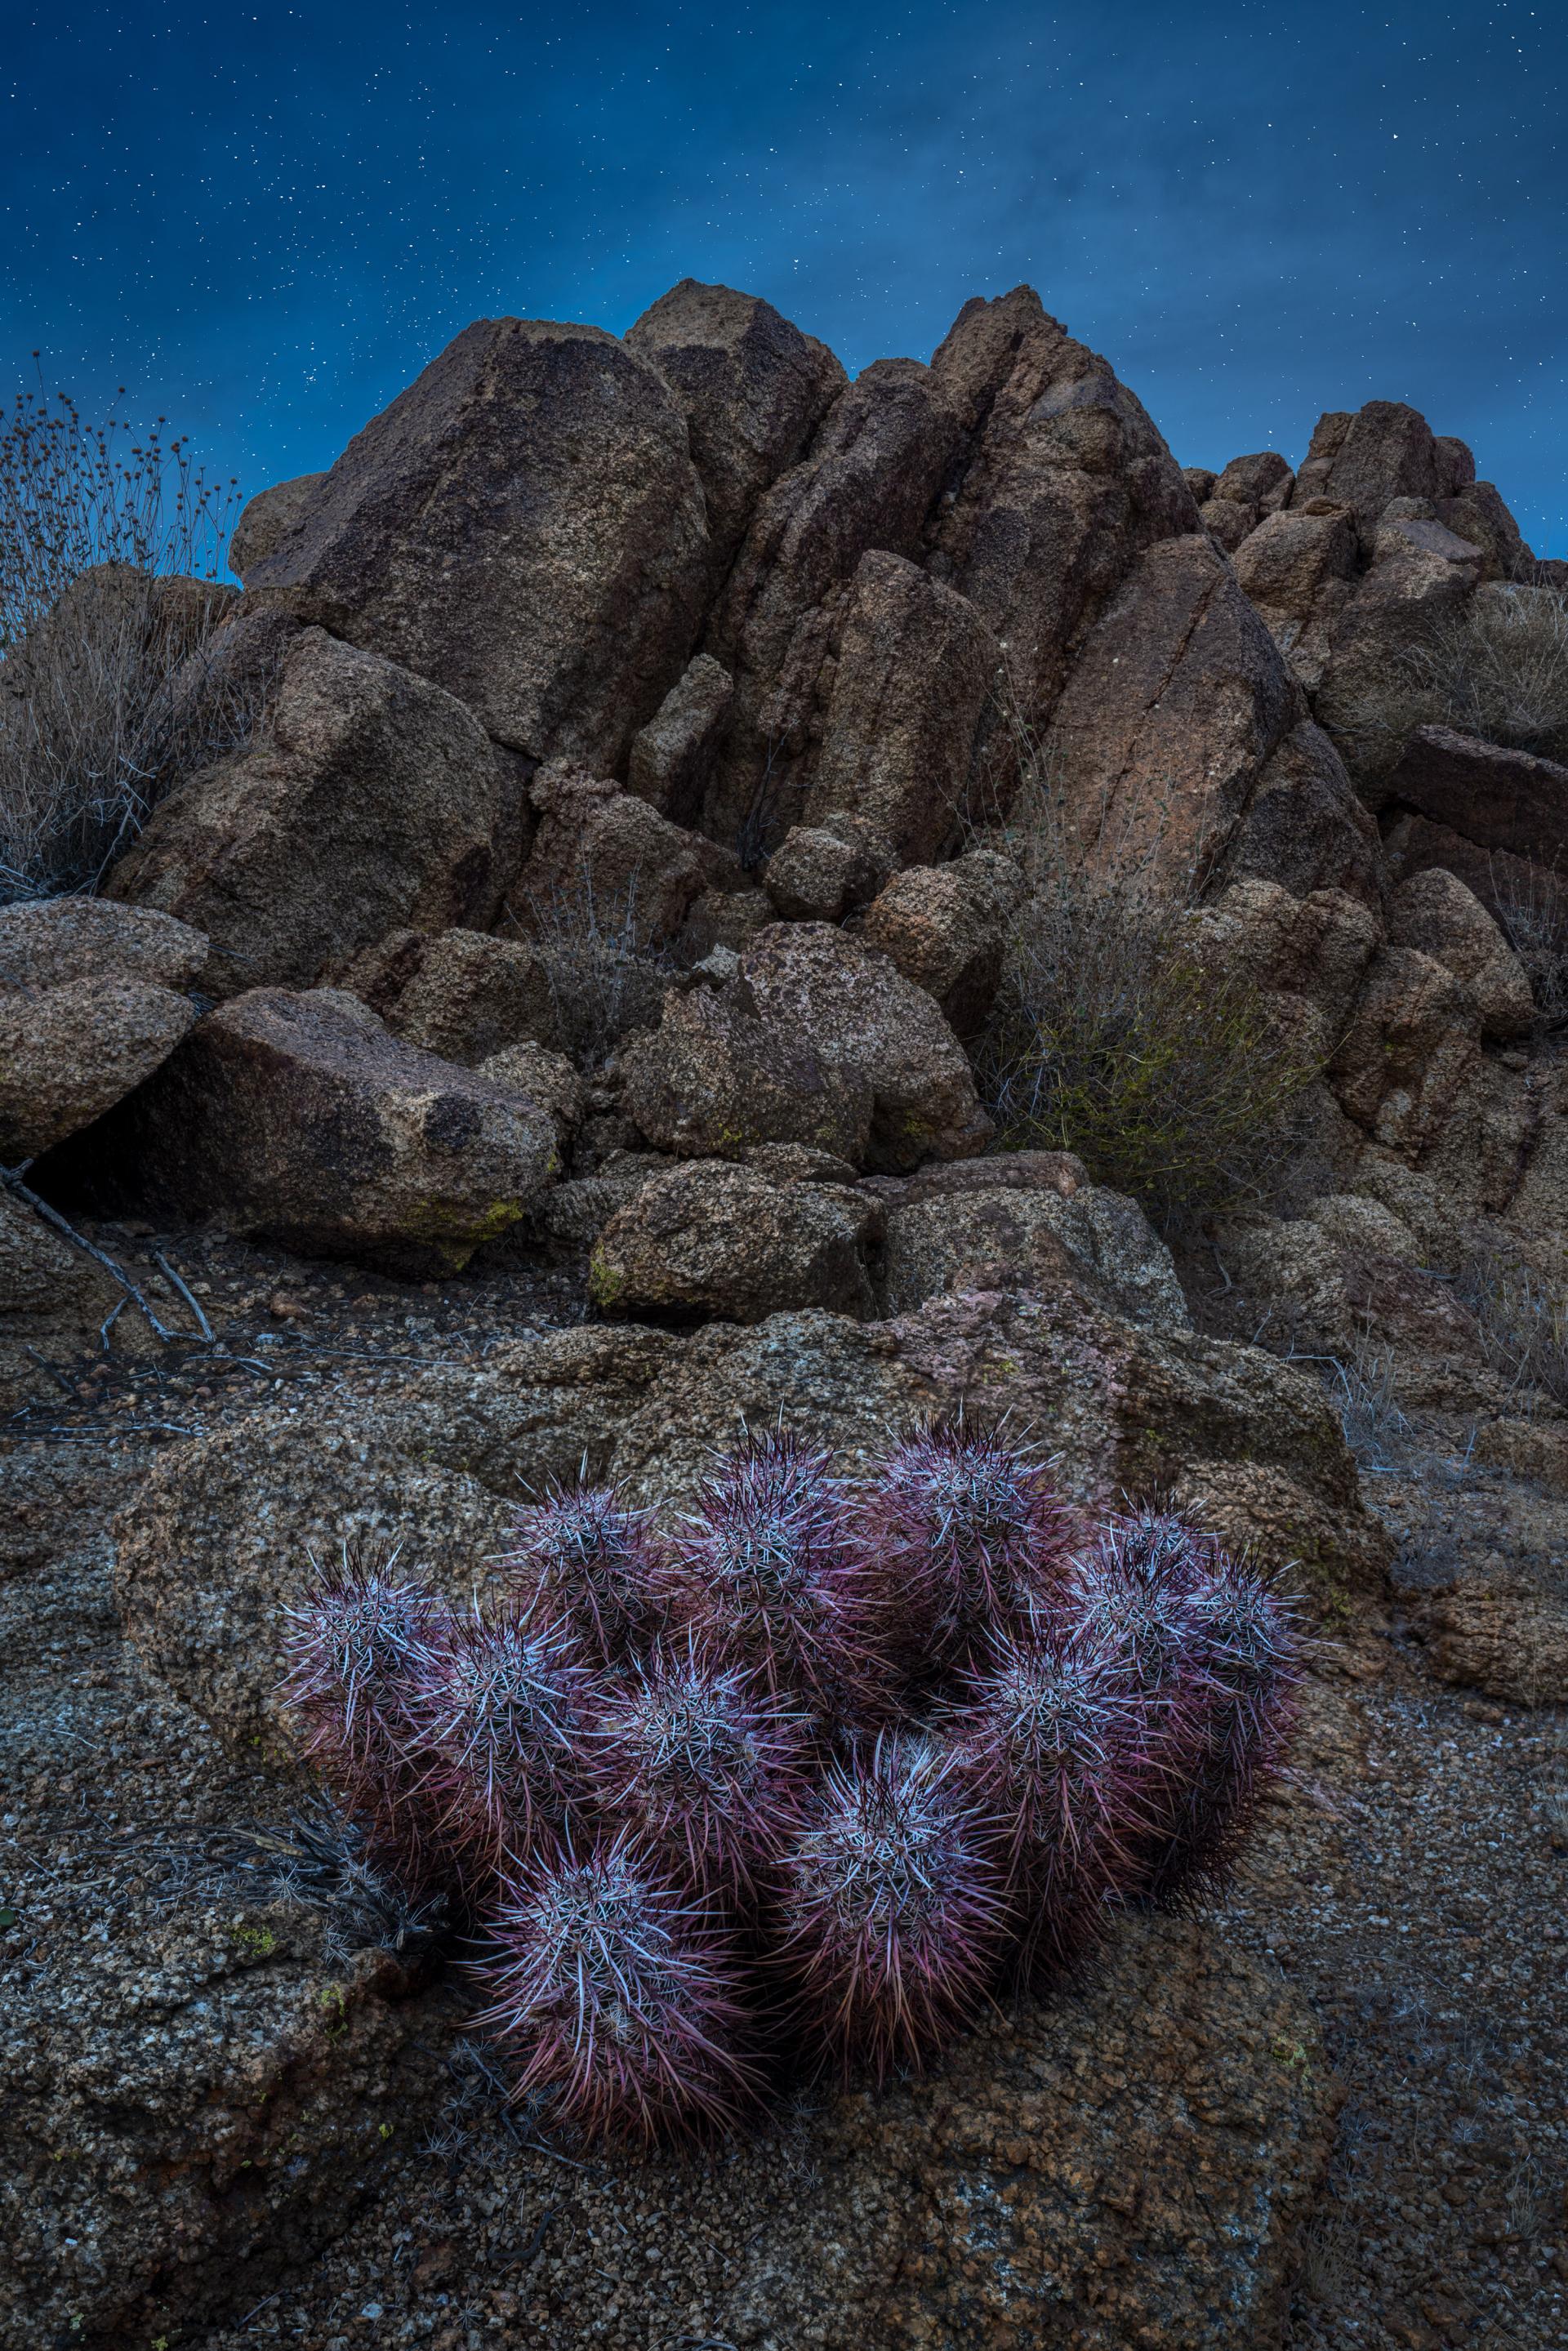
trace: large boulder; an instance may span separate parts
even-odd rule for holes
[[[712,560],[702,486],[690,452],[686,415],[662,374],[647,360],[598,328],[507,319],[475,321],[353,440],[310,497],[301,522],[248,572],[247,596],[274,601],[456,695],[497,741],[537,759],[561,753],[601,773],[616,772],[634,732],[653,714],[694,647]]]
[[[976,848],[942,865],[911,867],[893,876],[856,924],[857,934],[934,998],[956,1034],[968,1039],[981,1029],[990,1009],[1001,975],[1010,927],[1024,892],[1024,876],[1012,860],[988,849]]]
[[[972,603],[1006,654],[1010,685],[1026,717],[1049,717],[1082,636],[1141,552],[1155,542],[1199,529],[1196,503],[1177,465],[1142,405],[1103,359],[1073,340],[1026,286],[998,298],[967,302],[931,362],[936,379],[963,418],[967,436],[963,463],[934,520],[932,569]],[[977,750],[981,761],[1003,751],[995,712]]]
[[[1394,946],[1416,948],[1441,962],[1468,987],[1475,1001],[1483,1038],[1503,1041],[1529,1030],[1534,1014],[1531,985],[1524,967],[1485,908],[1457,876],[1439,869],[1429,869],[1404,880],[1390,896],[1388,921],[1389,940]]]
[[[368,1396],[323,1401],[307,1420],[280,1405],[164,1451],[119,1531],[116,1594],[142,1661],[236,1746],[277,1737],[277,1665],[286,1608],[345,1535],[415,1540],[422,1574],[458,1595],[484,1582],[520,1489],[578,1474],[623,1477],[635,1499],[672,1510],[689,1504],[718,1448],[779,1419],[864,1478],[895,1437],[935,1411],[979,1408],[1047,1441],[1064,1490],[1095,1509],[1162,1494],[1322,1591],[1375,1578],[1389,1546],[1364,1508],[1334,1410],[1315,1378],[1260,1351],[1130,1320],[1108,1307],[1102,1290],[1065,1274],[1051,1294],[994,1290],[936,1298],[893,1322],[862,1322],[822,1311],[775,1315],[752,1329],[716,1321],[690,1337],[633,1326],[591,1325],[492,1349],[481,1368],[431,1369]]]
[[[624,340],[631,350],[654,365],[669,385],[686,421],[692,455],[705,495],[716,579],[724,576],[761,496],[797,458],[846,381],[843,369],[825,345],[801,332],[768,301],[687,277],[653,303],[632,326]]]
[[[1097,861],[1145,861],[1176,885],[1205,878],[1221,864],[1284,882],[1300,892],[1328,885],[1369,893],[1376,860],[1375,833],[1331,746],[1307,718],[1301,691],[1224,558],[1206,536],[1163,540],[1142,554],[1080,655],[1055,712],[1049,740],[1060,765],[1068,819],[1088,856]]]
[[[1550,869],[1558,858],[1568,824],[1568,768],[1521,750],[1506,748],[1437,726],[1416,728],[1385,781],[1388,800],[1458,834],[1483,852],[1501,852]]]
[[[621,1319],[687,1322],[712,1316],[753,1324],[778,1311],[817,1306],[867,1319],[876,1309],[867,1259],[883,1235],[881,1207],[850,1182],[853,1170],[794,1146],[775,1146],[755,1154],[749,1165],[711,1159],[684,1164],[653,1178],[611,1218],[598,1237],[589,1265],[590,1296],[601,1311]]]
[[[699,653],[688,664],[654,714],[632,739],[628,762],[627,789],[678,824],[694,825],[700,814],[733,690],[728,673],[708,654]]]
[[[354,959],[340,977],[340,987],[362,999],[402,1040],[444,1059],[472,1066],[508,1048],[529,1042],[551,1044],[558,1035],[559,1022],[551,973],[538,946],[456,926],[434,935],[405,928],[394,931]]]
[[[852,817],[882,835],[897,864],[928,863],[954,839],[967,804],[977,726],[997,688],[999,654],[976,608],[916,564],[882,549],[863,555],[852,579],[835,644],[836,659],[815,769],[805,804],[806,822],[818,826],[834,817]]]
[[[777,924],[758,935],[727,979],[669,993],[658,1031],[635,1037],[623,1056],[622,1081],[624,1109],[652,1143],[683,1156],[726,1155],[754,1143],[801,1143],[862,1166],[897,1173],[928,1157],[965,1157],[981,1147],[991,1133],[964,1051],[930,998],[879,955],[827,924]]]
[[[0,1161],[16,1163],[35,1157],[91,1123],[154,1071],[191,1028],[197,1012],[186,991],[205,970],[209,943],[196,931],[162,914],[87,898],[65,897],[0,908]]]
[[[308,986],[397,926],[489,925],[517,868],[530,825],[522,764],[492,743],[465,705],[404,667],[308,628],[287,643],[262,735],[250,746],[191,778],[157,808],[137,844],[115,866],[108,886],[113,898],[162,909],[209,934],[214,950],[205,986],[224,995],[265,983]]]
[[[497,1238],[521,1219],[558,1170],[555,1128],[549,1113],[469,1071],[400,1042],[358,998],[331,989],[298,993],[255,989],[212,1012],[191,1035],[180,1055],[85,1147],[75,1172],[88,1186],[133,1171],[137,1185],[179,1213],[220,1215],[232,1230],[276,1234],[308,1249],[460,1266],[482,1242]]]
[[[1384,1146],[1413,1157],[1436,1142],[1479,1056],[1479,1022],[1475,999],[1467,985],[1442,961],[1413,946],[1387,946],[1374,954],[1349,1023],[1331,1057],[1327,1073],[1336,1097],[1350,1118]]]
[[[328,476],[323,473],[312,473],[291,478],[267,487],[249,499],[242,511],[231,535],[227,552],[230,569],[246,586],[262,563],[285,546],[302,528],[312,501]]]
[[[933,371],[909,360],[876,360],[839,395],[819,429],[807,457],[779,478],[760,501],[709,625],[706,649],[726,667],[736,682],[726,744],[706,794],[703,824],[716,840],[743,842],[749,863],[766,852],[800,816],[810,780],[825,664],[849,583],[868,549],[912,557],[918,553],[926,514],[959,450],[960,420]]]
[[[646,800],[564,762],[550,762],[536,777],[529,794],[539,820],[531,855],[518,874],[508,903],[519,921],[527,921],[530,908],[570,913],[584,925],[622,930],[643,940],[671,938],[679,932],[691,907],[711,883],[741,879],[716,848],[671,821]]]
[[[1338,622],[1352,597],[1358,569],[1358,544],[1354,510],[1345,505],[1316,498],[1308,505],[1277,511],[1262,518],[1233,551],[1236,574],[1303,687],[1314,692],[1327,670]]]
[[[1020,1153],[923,1170],[909,1179],[877,1179],[874,1188],[885,1212],[885,1234],[878,1272],[882,1310],[890,1319],[912,1311],[936,1296],[1021,1287],[1048,1296],[1076,1289],[1113,1313],[1155,1330],[1187,1332],[1192,1324],[1171,1255],[1134,1201],[1087,1181],[1081,1165],[1068,1154]]]

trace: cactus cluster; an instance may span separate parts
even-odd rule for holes
[[[517,2096],[544,2098],[584,2137],[629,2146],[738,2128],[789,2068],[886,2075],[925,2064],[999,1988],[1041,1987],[1090,1958],[1127,1906],[1187,1900],[1222,1883],[1290,1740],[1300,1667],[1291,1610],[1273,1579],[1175,1514],[1152,1510],[1091,1520],[1068,1509],[1035,1457],[998,1431],[946,1422],[915,1431],[857,1486],[784,1432],[747,1439],[714,1470],[688,1519],[668,1526],[586,1478],[524,1507],[486,1600],[455,1609],[399,1574],[397,1558],[350,1548],[290,1614],[285,1692],[308,1755],[364,1826],[376,1857],[424,1894],[440,1890],[470,1942],[484,2023],[514,2062]]]

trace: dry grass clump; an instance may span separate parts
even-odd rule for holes
[[[163,443],[159,427],[141,444],[124,423],[89,425],[64,394],[52,403],[40,393],[19,393],[0,432],[0,903],[93,886],[176,777],[244,739],[256,716],[244,696],[204,680],[200,653],[233,593],[219,579],[237,490],[207,482],[181,439]]]
[[[1435,619],[1418,637],[1389,656],[1385,667],[1335,700],[1333,726],[1356,764],[1371,773],[1388,768],[1416,727],[1439,725],[1497,745],[1568,762],[1568,595],[1546,583],[1495,581]]]
[[[1472,1315],[1485,1358],[1509,1383],[1511,1391],[1543,1395],[1556,1404],[1568,1405],[1568,1289],[1512,1244],[1482,1241],[1468,1254],[1455,1280],[1455,1295]]]
[[[562,1050],[585,1075],[598,1072],[632,1032],[659,1026],[664,992],[677,967],[668,946],[639,913],[638,877],[634,871],[623,887],[612,892],[598,888],[586,864],[562,886],[531,895],[508,912],[519,933],[536,945],[545,967]]]
[[[1499,925],[1524,967],[1540,1020],[1552,1027],[1568,1020],[1568,893],[1555,872],[1513,860],[1501,862],[1491,860],[1491,897]]]
[[[1068,820],[1065,798],[1045,756],[1024,731],[1018,788],[1004,823],[983,835],[1022,866],[1030,887],[1010,923],[1001,987],[974,1058],[1002,1149],[1061,1148],[1079,1155],[1095,1179],[1134,1196],[1165,1232],[1272,1200],[1300,1147],[1299,1099],[1319,1071],[1281,1032],[1263,993],[1243,974],[1219,967],[1201,952],[1190,915],[1199,872],[1171,877],[1161,853],[1161,824],[1140,811],[1087,849]]]

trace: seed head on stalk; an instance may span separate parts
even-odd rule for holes
[[[684,1646],[671,1643],[632,1665],[622,1683],[607,1692],[589,1730],[588,1778],[603,1817],[623,1823],[693,1891],[749,1913],[754,1908],[757,1874],[779,1851],[800,1819],[809,1782],[808,1724],[747,1670],[716,1662],[689,1635]]]
[[[781,1432],[746,1439],[701,1489],[697,1512],[676,1540],[669,1585],[673,1614],[712,1656],[754,1671],[762,1688],[776,1695],[798,1695],[819,1718],[853,1720],[889,1705],[889,1668],[880,1632],[876,1593],[851,1536],[842,1489],[830,1473],[828,1458]]]
[[[950,1418],[934,1422],[896,1447],[859,1512],[862,1546],[883,1582],[889,1608],[937,1662],[985,1654],[994,1635],[1049,1621],[1068,1575],[1074,1521],[1038,1462],[996,1429]]]
[[[883,1732],[870,1752],[828,1768],[808,1823],[786,1854],[779,1870],[780,1963],[793,1980],[797,2018],[806,2045],[821,2045],[845,2074],[864,2062],[880,2083],[896,2066],[920,2067],[974,2009],[995,1970],[1005,1924],[1004,1888],[988,1849],[992,1833],[961,1789],[950,1758],[920,1735]]]
[[[486,1876],[500,1866],[507,1854],[526,1854],[542,1834],[561,1825],[580,1786],[584,1725],[595,1696],[595,1682],[569,1628],[540,1614],[505,1604],[486,1612],[476,1606],[454,1618],[448,1639],[420,1676],[409,1704],[415,1732],[410,1751],[426,1764],[421,1792],[459,1860],[473,1898],[482,1900]]]
[[[659,1593],[664,1550],[649,1511],[630,1507],[617,1484],[591,1485],[586,1481],[586,1462],[576,1484],[550,1483],[540,1499],[517,1510],[512,1541],[500,1562],[514,1595],[524,1608],[538,1607],[576,1625],[591,1657],[609,1665],[657,1631],[661,1618]]]
[[[728,1944],[625,1832],[577,1855],[569,1843],[537,1857],[506,1885],[487,1931],[491,1953],[477,1970],[492,2002],[475,2022],[519,2053],[512,2097],[550,2096],[563,2123],[591,2141],[642,2148],[670,2137],[705,2137],[733,2128],[756,2102],[760,2077],[744,2053],[747,2020]]]

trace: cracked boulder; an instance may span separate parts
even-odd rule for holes
[[[796,1143],[831,1153],[858,1167],[898,1173],[928,1157],[964,1158],[981,1148],[991,1134],[967,1057],[935,1003],[882,956],[825,923],[774,924],[756,936],[727,977],[667,993],[660,1028],[633,1038],[621,1059],[622,1106],[652,1144],[685,1157],[732,1155],[752,1144]]]
[[[197,1009],[187,992],[207,964],[208,942],[198,931],[160,914],[85,898],[66,897],[0,908],[0,1161],[15,1165],[37,1156],[89,1125],[155,1071],[194,1023]]]
[[[360,999],[342,992],[256,989],[216,1009],[194,1029],[179,1057],[80,1146],[70,1175],[89,1191],[133,1177],[141,1190],[178,1213],[219,1217],[235,1232],[271,1234],[306,1249],[403,1263],[461,1266],[476,1248],[518,1224],[559,1170],[555,1124],[548,1110],[481,1075],[400,1041]]]
[[[409,670],[310,627],[286,642],[261,733],[246,747],[190,777],[157,807],[136,844],[115,865],[108,886],[111,897],[172,914],[210,935],[214,954],[204,984],[214,994],[231,995],[262,983],[309,987],[397,927],[488,926],[515,875],[531,829],[521,764],[492,743],[465,705]]]
[[[775,1312],[818,1306],[867,1320],[877,1311],[868,1263],[883,1235],[881,1206],[854,1185],[852,1168],[795,1146],[773,1146],[753,1154],[749,1165],[701,1159],[653,1176],[606,1224],[595,1242],[589,1266],[590,1296],[601,1312],[622,1320],[690,1322],[711,1317],[741,1323],[758,1323]]]

